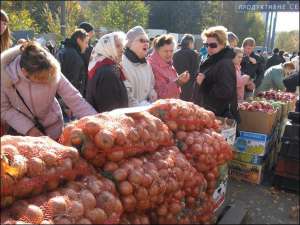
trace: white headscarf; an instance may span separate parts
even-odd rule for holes
[[[118,56],[115,41],[115,39],[121,40],[120,41],[124,47],[125,45],[126,36],[124,32],[112,32],[101,37],[98,41],[91,54],[91,57],[88,68],[89,71],[95,66],[98,61],[102,61],[103,59],[108,58],[116,62],[117,62],[117,58]]]

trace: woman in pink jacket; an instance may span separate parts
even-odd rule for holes
[[[166,98],[179,98],[180,94],[180,87],[188,81],[190,77],[189,73],[186,71],[178,76],[178,75],[173,65],[173,61],[172,60],[175,48],[176,48],[176,43],[172,35],[161,35],[154,40],[154,50],[148,59],[153,71],[155,79],[155,85],[154,87],[157,93],[159,99]]]
[[[97,113],[82,97],[78,91],[65,77],[60,71],[60,67],[58,61],[47,51],[36,42],[27,42],[22,45],[15,46],[1,54],[1,118],[18,133],[22,135],[33,136],[40,136],[47,135],[54,139],[58,139],[62,131],[63,125],[63,120],[61,108],[55,96],[59,95],[77,118],[79,118]]]
[[[234,48],[235,57],[233,58],[233,62],[236,70],[237,86],[237,97],[239,102],[240,102],[244,100],[244,94],[245,86],[250,86],[254,88],[254,83],[250,80],[250,76],[248,75],[242,75],[241,72],[241,64],[243,57],[243,50],[240,48],[236,48],[238,47]]]

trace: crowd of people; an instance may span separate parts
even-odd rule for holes
[[[34,41],[22,40],[13,47],[9,27],[9,19],[6,13],[1,9],[1,125],[4,132],[33,136],[48,135],[54,139],[58,138],[62,130],[64,122],[89,115],[126,107],[145,106],[150,104],[158,99],[169,98],[178,98],[192,102],[213,112],[218,116],[231,118],[239,122],[238,102],[253,96],[256,92],[272,89],[294,91],[299,83],[299,54],[291,59],[283,52],[275,48],[271,57],[266,59],[264,53],[259,54],[255,52],[256,43],[253,37],[246,37],[239,48],[239,37],[222,26],[209,27],[202,32],[203,45],[198,54],[195,50],[195,40],[192,34],[184,34],[178,46],[173,36],[166,34],[150,39],[144,29],[140,26],[133,27],[126,33],[121,31],[104,34],[93,47],[90,42],[94,35],[94,29],[92,25],[86,22],[81,23],[71,36],[63,41],[61,46],[56,53]]]

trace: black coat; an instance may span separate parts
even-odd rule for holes
[[[86,87],[87,73],[86,67],[79,47],[74,41],[70,39],[66,39],[63,43],[63,48],[59,49],[56,56],[59,61],[61,65],[61,71],[65,76],[80,92],[84,97]]]
[[[252,64],[250,61],[248,56],[244,56],[241,65],[241,70],[242,74],[246,74],[250,76],[250,77],[254,82],[257,88],[260,85],[264,76],[264,64],[260,56],[254,53],[254,52],[249,56],[256,60],[256,64]]]
[[[271,67],[277,65],[281,63],[283,63],[282,57],[279,57],[281,56],[277,54],[273,54],[267,61],[266,66],[265,70],[266,68],[266,70]]]
[[[203,82],[200,87],[195,81],[193,101],[200,106],[204,107],[205,109],[213,111],[217,116],[232,118],[239,122],[239,116],[237,108],[237,104],[236,73],[232,60],[234,56],[232,49],[227,47],[218,53],[214,55],[208,57],[200,66],[200,72],[205,74],[205,78]]]
[[[188,101],[192,101],[193,89],[193,84],[195,81],[198,72],[199,64],[200,59],[198,54],[194,51],[189,48],[183,48],[177,51],[176,51],[173,57],[173,64],[178,74],[180,74],[184,72],[184,71],[188,71],[190,74],[190,80],[185,84],[181,87],[181,93],[180,98],[183,100]]]
[[[112,110],[117,108],[121,108],[128,107],[128,97],[126,88],[123,82],[120,77],[120,69],[115,65],[104,65],[96,70],[96,72],[92,79],[89,79],[87,83],[87,88],[86,99],[99,113]]]
[[[88,67],[91,55],[93,48],[92,44],[91,46],[90,44],[85,51],[86,52],[82,53],[82,56],[86,67],[86,71],[88,71]]]
[[[289,92],[294,92],[296,91],[296,87],[299,86],[300,86],[299,83],[299,72],[297,72],[283,79],[283,82],[286,88],[286,91]]]

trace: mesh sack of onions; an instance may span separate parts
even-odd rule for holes
[[[153,103],[148,111],[155,116],[159,118],[166,123],[171,130],[174,131],[182,130],[183,131],[190,131],[201,130],[205,128],[209,128],[219,130],[219,123],[215,116],[213,112],[207,110],[195,104],[178,99],[160,99]]]
[[[89,175],[78,181],[70,181],[67,185],[52,192],[34,197],[29,199],[16,201],[11,207],[1,212],[1,224],[83,224],[118,224],[120,221],[120,217],[123,212],[123,208],[113,183],[109,180],[98,175]]]
[[[117,163],[115,162],[108,162],[105,164],[101,173],[115,182],[117,189],[120,194],[120,198],[124,207],[124,211],[127,213],[131,213],[135,212],[139,213],[143,213],[150,209],[157,209],[159,205],[163,204],[168,198],[180,200],[187,194],[197,196],[206,189],[206,182],[203,176],[196,171],[190,164],[176,146],[162,148],[159,152],[149,153],[144,155],[123,160]]]
[[[14,200],[38,194],[44,191],[50,191],[55,189],[59,186],[60,182],[73,180],[77,177],[88,174],[90,171],[90,167],[86,161],[80,157],[78,152],[75,148],[62,145],[45,136],[41,137],[34,137],[12,136],[6,136],[1,137],[1,207],[5,207],[11,204]]]
[[[104,113],[83,118],[66,126],[60,138],[60,143],[71,146],[75,146],[81,153],[83,157],[97,167],[102,167],[106,161],[112,161],[116,162],[129,157],[146,152],[152,152],[156,150],[161,146],[169,146],[173,144],[172,133],[164,123],[159,119],[146,112],[139,112],[131,115],[122,114]]]
[[[228,144],[222,135],[210,129],[205,129],[199,133],[198,131],[190,132],[179,131],[176,133],[177,143],[179,147],[192,166],[196,168],[198,172],[202,173],[207,181],[207,193],[212,194],[216,188],[217,180],[220,174],[219,167],[225,164],[232,159],[233,155],[231,146]]]

